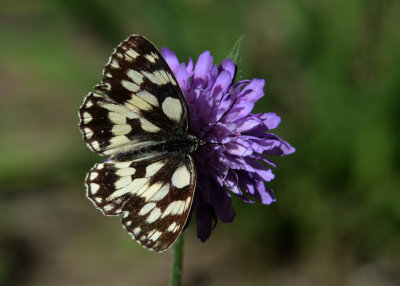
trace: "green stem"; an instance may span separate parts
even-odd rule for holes
[[[178,238],[175,243],[174,249],[173,260],[172,273],[170,282],[170,286],[181,286],[182,276],[183,256],[183,233],[181,233],[181,234]]]

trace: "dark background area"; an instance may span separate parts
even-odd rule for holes
[[[266,78],[266,96],[258,102],[254,112],[277,112],[283,120],[276,133],[297,148],[292,156],[274,159],[278,166],[272,184],[278,201],[270,206],[246,204],[233,198],[237,215],[233,224],[219,224],[205,245],[196,239],[194,223],[185,234],[184,285],[400,285],[400,132],[400,2],[392,0],[284,1],[212,1],[108,1],[102,0],[74,1],[20,1],[2,0],[0,7],[0,285],[167,285],[172,253],[156,254],[143,249],[123,231],[118,218],[105,218],[86,200],[83,179],[93,164],[102,160],[87,149],[79,133],[77,112],[84,96],[100,81],[102,68],[114,47],[132,33],[144,35],[160,48],[166,46],[175,52],[181,61],[197,57],[203,50],[210,50],[217,64],[222,61],[240,35],[245,34],[237,79]]]

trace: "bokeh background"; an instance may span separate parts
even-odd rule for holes
[[[0,4],[0,285],[167,285],[172,253],[156,254],[143,249],[130,238],[120,225],[119,218],[104,218],[85,197],[83,182],[86,172],[101,159],[86,148],[79,133],[77,111],[84,97],[100,79],[102,68],[113,48],[131,33],[141,34],[152,40],[159,48],[166,46],[175,51],[181,61],[197,57],[203,50],[210,50],[216,62],[222,61],[240,35],[245,34],[238,75],[240,79],[257,77],[267,79],[266,95],[256,107],[255,112],[277,112],[283,120],[276,133],[293,144],[298,149],[292,156],[274,159],[278,166],[275,180],[270,184],[276,192],[277,203],[269,206],[249,205],[233,198],[237,215],[233,224],[219,224],[205,245],[196,239],[194,223],[185,234],[184,285],[400,285],[400,131],[400,2],[393,0],[337,0],[239,1],[187,0],[159,1],[54,0],[22,1],[2,0]]]

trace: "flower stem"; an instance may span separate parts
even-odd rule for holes
[[[170,286],[179,286],[181,285],[182,277],[183,255],[183,233],[181,233],[181,234],[178,238],[175,243],[174,249],[173,260],[172,271],[171,275]]]

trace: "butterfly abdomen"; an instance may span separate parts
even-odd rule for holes
[[[173,153],[180,154],[184,155],[189,154],[198,149],[203,144],[202,140],[201,140],[196,137],[191,135],[188,135],[184,137],[172,138],[168,141],[162,146],[163,150],[169,153]]]
[[[112,158],[118,161],[128,161],[135,160],[141,158],[146,158],[148,155],[153,157],[167,154],[174,155],[179,157],[183,157],[191,153],[197,149],[205,143],[196,137],[191,135],[177,135],[164,142],[159,142],[130,150],[126,152],[117,154]]]

